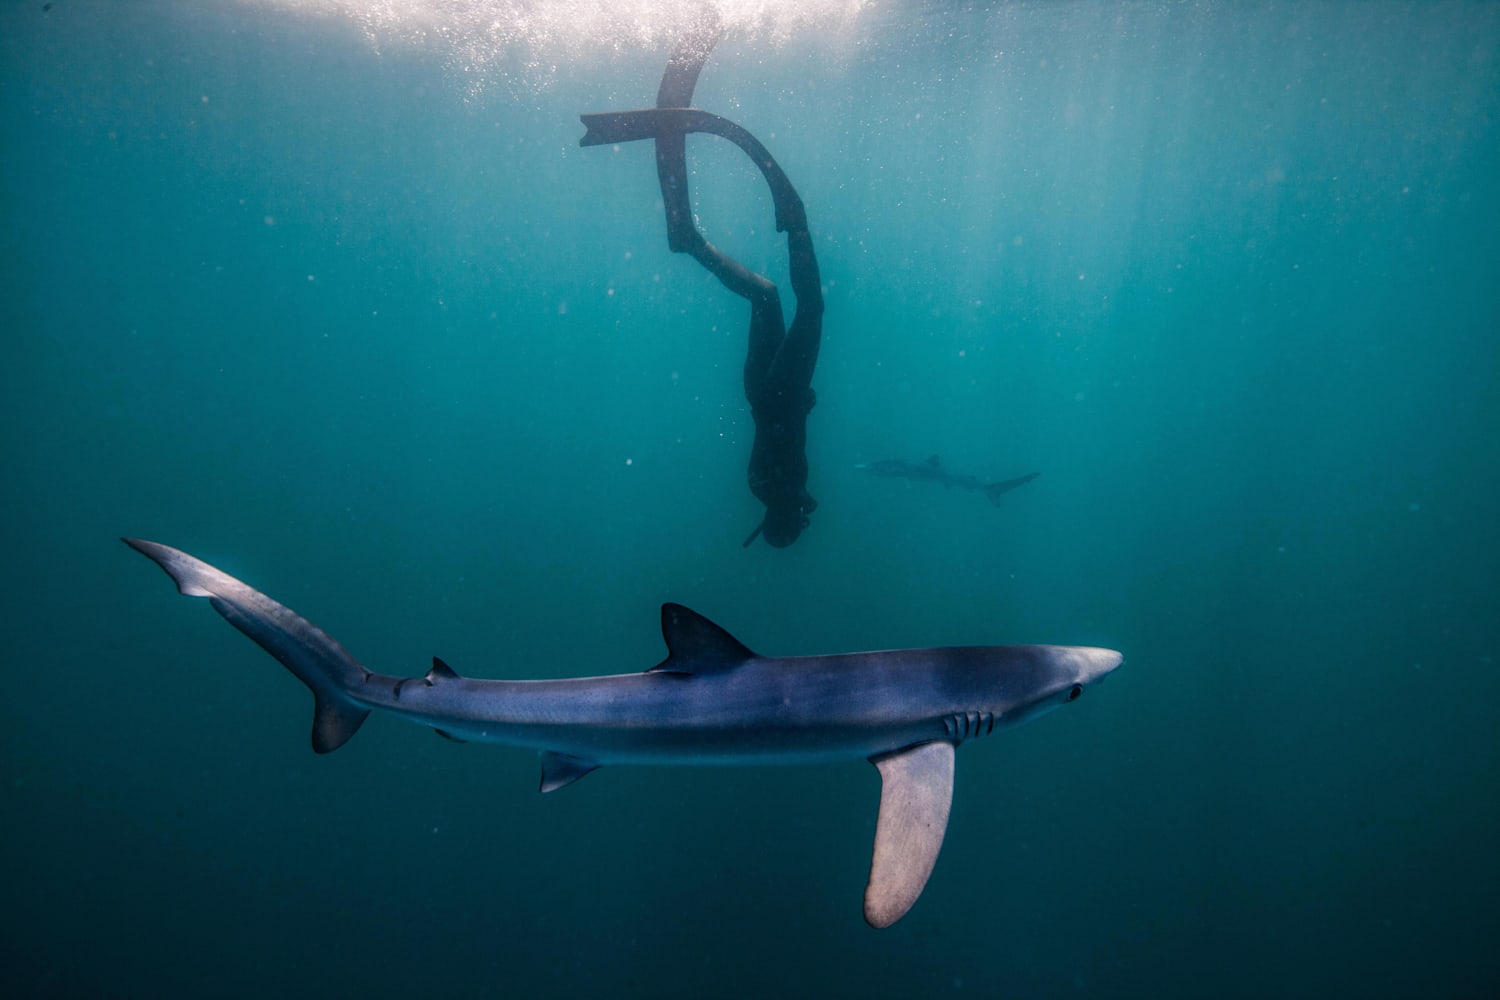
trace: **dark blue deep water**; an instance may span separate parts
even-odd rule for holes
[[[1500,996],[1500,5],[1457,2],[727,4],[734,29],[707,65],[694,103],[742,122],[770,146],[806,198],[829,305],[808,446],[819,512],[794,548],[739,547],[761,511],[744,484],[751,429],[740,381],[747,309],[687,257],[668,253],[650,148],[580,149],[578,113],[650,105],[683,4],[289,0],[7,0],[0,9],[0,457],[4,662],[0,988],[9,996]],[[926,894],[903,922],[877,933],[859,915],[880,782],[868,764],[722,770],[614,768],[541,798],[533,753],[446,741],[378,716],[336,755],[308,751],[309,697],[291,676],[115,539],[128,533],[182,546],[293,605],[385,673],[421,674],[434,652],[473,677],[549,677],[642,670],[662,658],[657,605],[688,603],[768,654],[1031,640],[1121,648],[1128,665],[1068,711],[962,749],[948,842]],[[699,136],[688,144],[697,208],[709,237],[784,282],[785,256],[761,179],[728,144]],[[1042,471],[997,508],[972,493],[868,477],[858,462],[930,455],[989,480]]]

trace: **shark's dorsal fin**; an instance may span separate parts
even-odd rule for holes
[[[459,675],[441,658],[434,656],[432,662],[432,666],[425,678],[429,685],[436,682],[461,679]]]
[[[884,929],[902,917],[920,896],[933,869],[943,841],[951,807],[954,771],[954,744],[946,742],[931,742],[871,759],[881,774],[882,788],[870,874],[865,895],[864,914],[870,926]]]
[[[548,793],[571,784],[601,766],[595,762],[574,756],[552,751],[541,751],[542,773],[540,787],[541,793]]]
[[[935,453],[929,456],[926,461],[926,464],[931,467],[936,468],[941,466],[940,457]]]
[[[666,660],[652,668],[653,672],[689,674],[709,674],[727,671],[757,656],[722,628],[696,612],[675,603],[664,603],[661,608],[662,630],[669,654]]]

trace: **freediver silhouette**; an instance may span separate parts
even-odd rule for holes
[[[655,109],[581,115],[587,130],[579,145],[588,146],[654,139],[670,251],[690,254],[728,289],[750,302],[751,315],[743,384],[756,428],[747,475],[752,493],[767,507],[764,518],[743,544],[748,547],[759,535],[774,547],[787,547],[797,540],[818,504],[807,491],[806,422],[816,398],[810,384],[819,353],[824,305],[817,262],[802,200],[774,158],[753,135],[728,119],[689,107],[697,79],[710,52],[724,34],[717,12],[709,7],[678,44],[662,76]],[[777,286],[766,277],[752,271],[708,242],[693,220],[687,183],[685,140],[687,132],[713,133],[738,145],[760,169],[772,192],[777,231],[787,233],[790,277],[796,305],[790,326],[786,323]]]

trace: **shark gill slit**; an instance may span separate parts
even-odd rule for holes
[[[969,739],[990,734],[995,729],[996,717],[992,712],[967,712],[963,713],[955,713],[943,719],[945,735],[957,745]]]

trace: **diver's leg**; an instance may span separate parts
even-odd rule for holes
[[[787,335],[772,365],[772,377],[788,390],[810,386],[819,353],[824,305],[819,272],[810,235],[805,229],[788,232],[791,282],[796,299],[795,313]]]
[[[807,490],[806,425],[816,399],[811,383],[820,348],[824,302],[821,291],[820,278],[809,232],[803,227],[788,231],[792,286],[797,298],[795,314],[786,335],[780,338],[757,384],[759,407],[755,412],[757,432],[750,469],[751,489],[768,507],[762,531],[768,543],[780,547],[792,544],[809,522],[808,516],[819,506]],[[769,337],[761,341],[762,351],[769,347]],[[747,364],[747,395],[750,389]]]
[[[731,291],[750,301],[754,308],[760,308],[764,300],[778,296],[774,284],[764,277],[751,271],[707,241],[695,225],[691,208],[685,157],[685,132],[664,132],[657,135],[655,143],[659,184],[662,195],[666,219],[670,251],[688,253],[713,274]]]
[[[754,303],[744,376],[745,391],[756,427],[748,469],[749,489],[767,508],[760,530],[766,541],[777,548],[790,545],[799,537],[817,503],[807,492],[806,422],[814,398],[809,382],[817,351],[819,321],[809,323],[809,313],[799,305],[800,330],[784,333],[779,297]]]
[[[782,329],[780,298],[775,284],[763,276],[751,271],[707,241],[695,228],[689,226],[683,235],[687,241],[687,246],[672,248],[689,253],[707,270],[720,280],[726,288],[749,301],[753,311],[775,309],[777,330]]]
[[[810,234],[805,227],[789,231],[787,236],[791,284],[799,307],[821,315],[824,306],[821,288],[820,272],[814,251]]]
[[[777,357],[785,341],[785,332],[779,295],[772,284],[769,296],[762,296],[751,300],[751,317],[744,373],[745,394],[754,412],[775,393],[776,387],[772,377]]]

